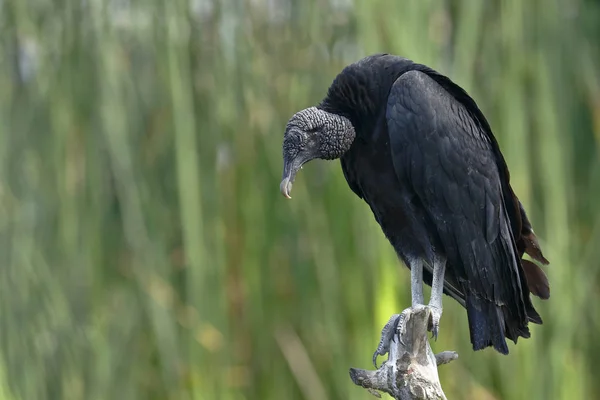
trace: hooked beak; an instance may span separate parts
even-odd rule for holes
[[[289,160],[284,158],[284,168],[282,178],[280,185],[280,190],[283,196],[291,200],[290,194],[295,177],[299,169],[301,169],[304,162],[298,158]]]

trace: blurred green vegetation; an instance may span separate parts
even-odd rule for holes
[[[551,300],[534,300],[546,323],[532,327],[532,338],[510,346],[511,355],[471,351],[464,309],[446,297],[440,337],[433,350],[457,349],[460,360],[439,370],[444,388],[450,399],[599,399],[600,383],[596,376],[600,344],[600,211],[600,2],[587,0],[526,1],[290,0],[1,0],[0,9],[0,400],[87,399],[368,399],[373,397],[350,382],[348,367],[368,368],[381,329],[390,315],[410,305],[409,273],[397,260],[366,205],[349,191],[337,162],[312,162],[298,176],[291,202],[280,196],[281,144],[286,121],[295,111],[317,103],[342,67],[370,53],[397,53],[442,71],[470,92],[488,117],[510,167],[515,190],[526,207],[550,264]]]

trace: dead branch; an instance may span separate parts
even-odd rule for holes
[[[379,391],[387,393],[397,400],[434,400],[446,399],[438,377],[437,366],[451,362],[457,358],[458,354],[452,351],[447,351],[434,355],[428,340],[428,327],[430,316],[430,310],[424,307],[415,309],[409,308],[403,311],[404,319],[403,329],[396,333],[390,347],[388,358],[376,371],[350,368],[350,377],[354,383],[367,389],[373,394],[380,397]]]

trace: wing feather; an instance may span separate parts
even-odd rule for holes
[[[514,327],[507,322],[507,337],[528,336],[527,326],[528,289],[522,287],[523,272],[505,203],[501,175],[495,150],[490,139],[464,106],[427,74],[419,71],[409,71],[401,76],[393,85],[389,95],[386,115],[392,156],[395,170],[400,183],[414,192],[419,197],[441,241],[449,263],[463,291],[502,307],[504,318],[515,322]]]

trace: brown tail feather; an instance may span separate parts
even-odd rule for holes
[[[549,262],[543,255],[540,248],[538,243],[537,238],[533,232],[534,231],[530,231],[526,233],[524,231],[521,236],[525,246],[525,252],[535,260],[545,265],[549,265]]]
[[[517,245],[521,258],[525,253],[538,262],[544,265],[548,265],[549,261],[543,255],[536,236],[534,233],[529,220],[521,203],[519,202],[521,217],[521,233]],[[530,292],[534,295],[547,300],[550,296],[549,282],[545,273],[539,266],[532,262],[527,260],[521,259],[521,262]]]
[[[539,266],[532,262],[527,260],[522,259],[521,262],[525,275],[530,292],[534,295],[542,299],[546,300],[550,298],[550,293],[549,282],[545,273]]]

